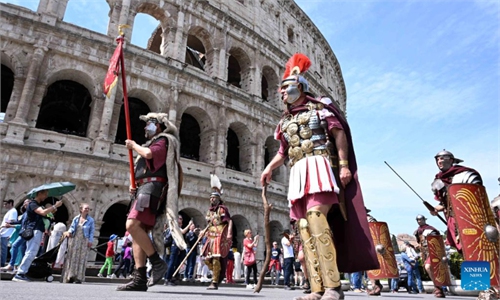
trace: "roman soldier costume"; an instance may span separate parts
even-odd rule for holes
[[[211,180],[212,192],[210,197],[211,205],[205,217],[207,221],[208,225],[205,235],[207,239],[202,249],[202,254],[205,258],[205,263],[213,273],[212,276],[212,281],[210,285],[207,289],[212,290],[217,290],[220,283],[224,276],[220,276],[220,274],[225,274],[226,264],[226,259],[232,244],[232,221],[228,209],[223,203],[221,196],[223,192],[221,183],[217,175],[211,174]]]
[[[291,218],[298,223],[312,294],[300,299],[337,299],[341,297],[340,271],[351,272],[379,268],[372,239],[369,232],[363,200],[357,179],[357,166],[348,125],[339,109],[326,97],[316,99],[310,94],[308,81],[301,75],[312,64],[305,55],[297,53],[288,61],[281,85],[287,95],[287,110],[276,129],[275,138],[280,141],[279,155],[289,157],[290,173],[288,196]],[[333,127],[342,130],[345,134],[347,141],[348,160],[339,160],[332,131]],[[341,188],[338,172],[341,167],[347,167],[352,175],[352,180],[346,185],[345,189]],[[308,206],[311,202],[333,206],[327,216],[316,210],[309,210]],[[306,96],[300,104],[293,104],[301,97],[300,84]]]

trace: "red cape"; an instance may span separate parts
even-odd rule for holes
[[[369,230],[366,212],[357,173],[357,164],[355,155],[349,126],[343,114],[334,104],[324,106],[333,113],[341,124],[346,136],[348,145],[348,156],[349,166],[352,176],[352,180],[346,187],[344,192],[347,215],[347,221],[344,221],[338,205],[333,206],[327,217],[330,227],[332,231],[337,253],[337,263],[340,272],[352,272],[379,269],[380,267],[371,235]],[[297,112],[309,109],[305,107],[306,102],[322,103],[311,97],[307,96],[303,104],[292,108],[290,112],[294,114]],[[333,141],[333,137],[329,137]]]

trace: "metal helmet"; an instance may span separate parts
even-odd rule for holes
[[[217,175],[213,174],[210,174],[211,178],[210,183],[212,192],[211,190],[210,198],[211,197],[216,197],[220,200],[223,193],[222,185],[220,180]]]
[[[495,207],[499,209],[500,209],[500,195],[496,197],[491,201],[491,204],[490,204],[492,208],[496,208]]]
[[[422,219],[425,220],[426,220],[425,216],[424,216],[420,214],[416,216],[416,219],[417,221]]]
[[[300,96],[300,92],[297,85],[302,84],[302,91],[305,93],[309,93],[309,85],[306,79],[301,75],[308,70],[311,65],[310,59],[305,55],[301,53],[296,53],[290,58],[286,64],[285,71],[282,81],[280,85],[281,88],[287,86],[286,92],[288,96],[287,101],[288,105],[294,103]]]
[[[454,164],[457,164],[463,162],[463,160],[454,157],[453,153],[444,149],[443,150],[437,153],[434,157],[437,162],[438,157],[444,156],[448,156],[452,159]]]

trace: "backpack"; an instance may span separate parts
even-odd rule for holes
[[[164,233],[164,246],[167,247],[171,247],[173,242],[173,238],[170,229],[167,229]]]

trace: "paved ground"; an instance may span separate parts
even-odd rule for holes
[[[43,282],[39,281],[27,283],[14,282],[3,279],[0,283],[0,299],[27,299],[31,300],[66,299],[76,300],[85,299],[108,299],[112,300],[141,299],[193,299],[198,300],[211,299],[215,300],[234,299],[292,299],[295,297],[302,296],[302,290],[286,291],[281,288],[277,288],[269,286],[263,288],[260,293],[254,295],[253,290],[245,289],[243,285],[235,286],[224,286],[216,291],[207,291],[205,286],[197,285],[179,285],[174,287],[170,287],[159,285],[150,288],[148,292],[118,292],[114,289],[120,284],[117,282],[110,282],[102,283],[90,282],[82,284],[63,284],[55,281],[51,283]],[[423,294],[411,295],[404,292],[396,293],[384,293],[379,297],[371,297],[366,294],[360,294],[352,292],[345,292],[345,300],[370,299],[436,299],[430,294]],[[458,299],[465,300],[476,299],[474,297],[447,296],[447,299]],[[8,298],[2,297],[8,295]]]

